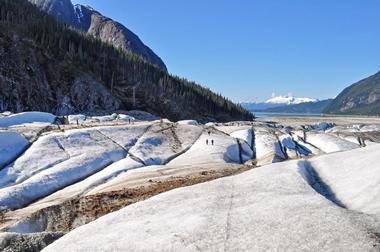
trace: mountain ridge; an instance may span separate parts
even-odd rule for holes
[[[303,97],[294,97],[290,95],[284,96],[276,96],[272,95],[272,97],[268,99],[264,102],[241,102],[240,104],[245,108],[252,111],[264,111],[273,108],[280,107],[284,107],[303,103],[314,102],[318,102],[319,100],[311,98]]]
[[[313,102],[307,102],[290,105],[283,106],[265,109],[263,112],[284,113],[305,113],[322,114],[325,109],[332,101],[334,99],[328,99],[324,100],[320,100]]]
[[[32,3],[45,12],[57,18],[58,21],[65,23],[77,29],[87,33],[95,37],[99,38],[104,42],[110,43],[117,48],[139,55],[153,64],[158,66],[167,71],[166,65],[158,55],[153,52],[153,50],[143,43],[139,37],[122,24],[108,17],[104,16],[98,11],[87,5],[83,5],[79,4],[73,5],[71,0],[28,0]]]
[[[371,115],[380,115],[380,71],[351,85],[344,89],[332,102],[325,110],[324,113],[333,114],[348,114]]]

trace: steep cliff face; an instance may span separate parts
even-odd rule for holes
[[[36,46],[33,41],[20,37],[17,33],[5,34],[0,32],[0,55],[2,60],[0,60],[0,111],[8,110],[18,112],[31,110],[48,111],[59,115],[73,113],[81,111],[110,110],[117,110],[120,106],[120,101],[111,95],[107,88],[90,73],[85,73],[78,70],[73,66],[73,62],[69,60],[58,62],[47,52]]]
[[[139,55],[148,61],[166,70],[166,66],[160,57],[154,53],[151,49],[142,42],[137,35],[121,24],[111,19],[104,16],[95,10],[88,6],[78,5],[73,5],[70,0],[28,0],[31,2],[42,10],[55,17],[60,21],[70,25],[77,29],[88,33],[100,39],[104,42],[110,43],[116,47],[129,52]]]
[[[121,24],[113,20],[102,15],[98,12],[87,6],[76,5],[76,9],[81,15],[79,14],[82,26],[85,27],[91,19],[89,28],[85,30],[90,34],[100,39],[113,45],[118,48],[135,53],[141,56],[150,62],[161,67],[166,70],[166,67],[163,61],[147,46],[140,40],[138,36]]]
[[[375,115],[380,115],[380,72],[377,73],[354,84],[348,87],[341,92],[326,109],[324,113],[337,114],[352,114]]]

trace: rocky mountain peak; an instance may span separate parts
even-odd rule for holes
[[[44,11],[51,15],[56,17],[58,20],[84,32],[87,32],[105,42],[109,43],[122,50],[136,54],[142,57],[153,64],[158,66],[166,71],[166,66],[160,57],[154,53],[151,49],[142,42],[139,37],[123,25],[122,24],[102,15],[102,14],[91,7],[87,5],[73,5],[71,0],[28,0]]]

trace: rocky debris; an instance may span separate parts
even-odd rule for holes
[[[18,233],[0,233],[0,250],[4,252],[38,252],[56,240],[66,234],[62,232],[40,232],[38,233],[30,233],[26,234]]]

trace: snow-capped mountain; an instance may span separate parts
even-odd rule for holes
[[[314,103],[320,100],[316,99],[304,97],[302,98],[300,97],[295,97],[290,94],[289,94],[285,96],[275,96],[275,94],[272,94],[272,97],[264,102],[241,102],[240,104],[245,108],[252,111],[261,111],[277,107],[300,104],[303,103],[307,103],[311,102]]]
[[[267,100],[265,103],[273,104],[290,105],[303,103],[310,102],[314,102],[318,101],[317,99],[309,98],[299,98],[291,96],[276,96]]]

